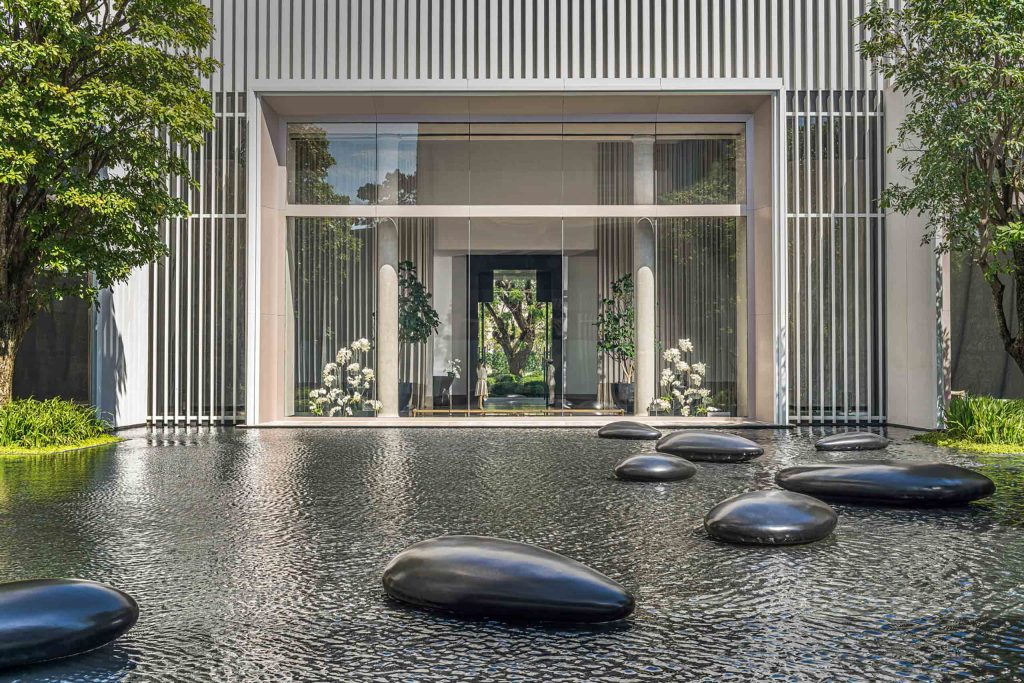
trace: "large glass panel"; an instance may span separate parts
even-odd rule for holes
[[[555,218],[474,218],[471,222],[471,255],[469,261],[470,363],[472,378],[471,406],[480,414],[560,414],[566,406],[563,387],[563,304],[561,293],[563,271],[561,219]]]
[[[378,124],[378,140],[377,203],[385,205],[441,205],[448,204],[463,205],[469,203],[469,128],[466,124],[415,123]]]
[[[376,203],[377,152],[375,124],[290,124],[288,130],[289,202],[295,204],[310,204],[333,205]]]
[[[590,412],[632,412],[632,372],[635,354],[631,353],[635,337],[633,312],[634,308],[632,281],[633,259],[632,250],[633,218],[574,218],[564,220],[564,256],[563,297],[565,304],[565,398],[575,414]]]
[[[563,168],[561,124],[473,124],[471,128],[470,147],[470,200],[473,205],[501,205],[560,204],[562,197]]]
[[[673,387],[683,393],[688,389],[704,390],[713,415],[735,415],[745,408],[745,387],[740,384],[745,380],[746,336],[746,241],[744,220],[735,218],[678,218],[657,220],[657,270],[656,274],[658,345],[659,395],[673,405],[673,411],[679,412],[680,400],[673,401]],[[679,386],[660,382],[661,374],[667,371],[678,377]],[[693,381],[689,370],[696,365],[699,378]],[[678,357],[671,349],[679,349]]]
[[[376,305],[376,235],[371,219],[344,218],[288,218],[287,251],[288,271],[286,299],[292,309],[286,319],[286,406],[291,415],[344,414],[346,406],[355,414],[373,414],[372,405],[363,405],[376,398],[375,370],[377,366],[375,317]],[[353,401],[341,401],[342,397],[351,397]]]
[[[654,124],[565,124],[563,142],[563,203],[577,205],[628,205],[634,203],[634,146],[637,135],[649,140],[654,132]]]
[[[464,218],[397,218],[399,242],[399,404],[401,415],[423,416],[451,414],[464,411],[467,405],[468,380],[471,374],[468,362],[467,336],[468,322],[467,310],[468,220]]]
[[[740,132],[707,133],[699,131],[709,126],[692,124],[659,124],[654,154],[656,203],[674,205],[734,204],[745,202],[745,166],[743,137]]]

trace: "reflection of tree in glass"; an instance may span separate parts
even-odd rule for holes
[[[369,203],[375,203],[385,205],[415,205],[417,197],[417,186],[416,173],[407,174],[398,169],[386,173],[382,183],[366,183],[357,190],[357,197]]]
[[[734,141],[720,146],[720,156],[710,164],[700,178],[683,188],[661,194],[658,203],[672,205],[684,205],[731,204],[737,202],[736,163],[736,145]]]
[[[351,203],[351,198],[336,191],[328,177],[329,172],[338,162],[330,151],[330,144],[323,128],[315,125],[297,125],[290,130],[294,147],[294,203],[321,205],[347,205]],[[330,266],[332,259],[358,261],[364,241],[352,232],[357,220],[347,217],[311,219],[313,230],[302,231],[306,254],[315,249],[320,257],[307,259],[304,275],[307,281],[321,278]]]
[[[521,377],[527,369],[532,356],[538,358],[543,355],[543,349],[535,349],[536,345],[543,340],[546,304],[538,301],[535,282],[529,279],[503,279],[494,281],[494,300],[483,304],[489,315],[485,322],[485,334],[497,342],[507,358],[509,374]]]

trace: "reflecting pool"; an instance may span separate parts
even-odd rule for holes
[[[909,441],[910,432],[893,431],[888,457],[932,459],[974,467],[993,478],[999,488],[995,497],[956,510],[916,510],[835,505],[841,521],[834,536],[818,544],[780,548],[736,547],[708,540],[701,517],[716,501],[747,490],[772,487],[775,472],[793,464],[858,457],[814,452],[811,445],[821,430],[744,431],[767,448],[763,458],[744,464],[699,464],[695,478],[671,484],[626,483],[613,479],[612,468],[622,457],[652,448],[650,443],[599,440],[594,429],[537,430],[513,429],[246,430],[134,431],[118,446],[61,456],[0,459],[0,581],[61,575],[104,581],[135,595],[143,611],[137,627],[117,643],[77,658],[0,676],[0,681],[296,680],[586,680],[823,678],[884,680],[1013,677],[1024,665],[1024,457],[970,456]],[[411,543],[445,533],[484,534],[533,543],[582,561],[627,586],[638,598],[635,614],[620,624],[575,628],[462,620],[400,606],[384,596],[379,576],[388,559]]]

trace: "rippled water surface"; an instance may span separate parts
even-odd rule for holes
[[[997,496],[961,509],[921,511],[837,505],[841,523],[833,537],[815,545],[784,548],[724,546],[704,536],[703,513],[727,495],[773,486],[774,472],[792,464],[853,457],[814,453],[806,430],[747,432],[767,448],[764,458],[745,464],[700,464],[696,478],[670,485],[616,482],[611,469],[623,456],[651,448],[648,443],[599,440],[592,429],[240,430],[137,432],[117,447],[62,456],[0,459],[0,581],[69,575],[108,582],[136,596],[143,611],[138,625],[118,643],[77,658],[12,674],[6,680],[488,680],[797,679],[943,680],[959,676],[1005,680],[1022,674],[1024,650],[1024,458],[964,455],[907,441],[909,433],[897,432],[889,456],[947,461],[978,468],[998,482]],[[402,607],[387,599],[380,586],[380,571],[392,556],[413,542],[445,533],[485,534],[533,543],[584,562],[621,582],[638,597],[635,615],[617,625],[581,628],[544,627],[461,620]]]

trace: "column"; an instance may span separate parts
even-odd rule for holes
[[[889,424],[929,429],[940,426],[948,396],[950,363],[949,324],[948,259],[937,256],[934,242],[920,243],[927,227],[925,218],[914,214],[906,215],[888,211],[885,218],[885,305],[887,420]],[[886,145],[896,139],[897,129],[905,117],[906,107],[905,96],[888,87],[884,92]],[[888,181],[908,183],[906,175],[899,167],[900,159],[907,153],[898,150],[885,156],[885,177]]]
[[[399,245],[397,224],[389,218],[377,223],[376,231],[378,272],[377,277],[377,382],[378,398],[383,404],[379,414],[384,417],[398,417],[398,408],[399,360],[398,275]]]
[[[636,352],[634,386],[634,411],[636,415],[647,415],[649,405],[655,397],[655,301],[656,296],[655,271],[655,232],[653,220],[641,217],[634,225],[633,236],[633,263],[636,330],[635,334]],[[639,136],[634,138],[634,157],[633,168],[634,190],[634,203],[640,205],[654,205],[654,136]]]

